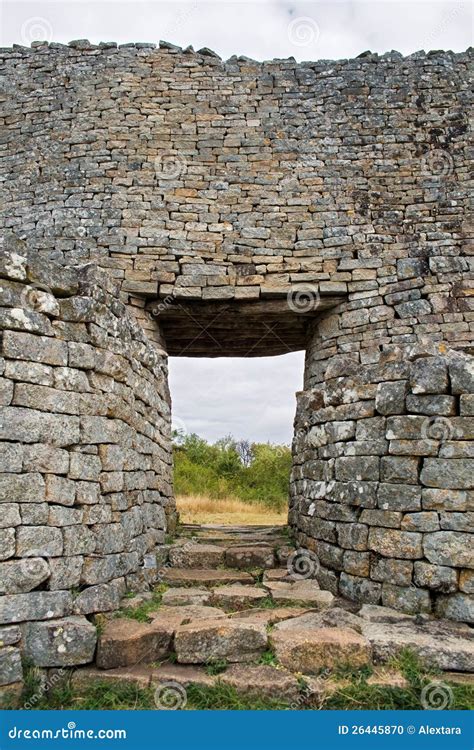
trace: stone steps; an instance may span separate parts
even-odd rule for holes
[[[162,579],[164,583],[174,586],[213,586],[221,584],[230,584],[235,583],[252,584],[256,581],[250,573],[242,571],[221,569],[220,570],[208,569],[174,568],[167,568],[164,573]]]
[[[263,542],[259,546],[245,544],[250,532],[234,528],[235,546],[227,546],[180,538],[170,547],[169,560],[162,573],[162,582],[168,585],[156,610],[147,611],[147,622],[124,618],[109,618],[99,637],[96,668],[79,670],[74,679],[77,684],[86,684],[88,679],[129,680],[143,686],[161,687],[170,682],[186,688],[191,683],[208,687],[221,682],[247,694],[251,688],[256,694],[281,698],[297,708],[309,701],[309,705],[319,706],[340,684],[319,678],[322,669],[330,672],[342,664],[358,668],[386,663],[408,647],[440,669],[468,673],[474,663],[474,631],[468,626],[426,617],[422,619],[374,605],[357,606],[320,589],[316,579],[298,579],[284,568],[270,567],[271,543]],[[151,594],[141,594],[123,601],[123,607],[137,607],[151,600]],[[225,669],[220,675],[210,674],[205,665],[220,661]],[[272,652],[278,667],[261,664],[262,654]],[[387,685],[400,686],[404,679],[389,677]],[[243,562],[256,565],[252,573],[241,569]],[[301,674],[306,682],[304,697],[301,692]],[[230,562],[236,563],[233,567],[223,567]]]

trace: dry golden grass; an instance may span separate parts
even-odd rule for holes
[[[281,525],[287,523],[287,511],[279,512],[266,508],[262,505],[245,502],[233,498],[219,499],[213,499],[202,496],[178,496],[176,500],[181,522],[196,524],[245,525]]]

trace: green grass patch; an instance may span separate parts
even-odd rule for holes
[[[274,653],[271,649],[267,649],[266,651],[262,653],[257,663],[261,665],[272,666],[276,666],[278,662]]]
[[[340,687],[324,701],[321,708],[331,710],[420,710],[425,708],[422,702],[423,689],[432,683],[440,683],[451,691],[452,700],[445,706],[446,710],[472,710],[474,706],[474,686],[451,683],[444,679],[443,673],[433,667],[428,666],[415,654],[409,650],[405,650],[387,664],[388,667],[401,673],[408,683],[407,687],[395,687],[372,685],[366,684],[372,670],[366,668],[358,671],[341,669],[336,672],[336,678],[349,680],[349,684]]]
[[[159,610],[162,600],[162,595],[168,588],[166,584],[161,584],[155,588],[151,599],[136,607],[125,607],[121,609],[117,616],[136,620],[140,622],[149,622],[151,614]]]
[[[188,708],[198,710],[283,710],[289,708],[289,704],[282,700],[260,697],[250,694],[242,694],[238,692],[232,687],[218,682],[215,686],[209,687],[200,686],[193,684],[188,686],[187,692],[188,698]]]
[[[205,669],[206,673],[210,676],[215,676],[221,674],[226,671],[228,667],[228,663],[226,659],[217,659],[209,659],[206,665]]]

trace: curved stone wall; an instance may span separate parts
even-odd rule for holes
[[[300,544],[316,552],[320,565],[317,575],[322,587],[357,601],[380,604],[413,613],[434,611],[437,615],[474,623],[474,555],[472,546],[474,521],[473,458],[474,359],[440,346],[416,344],[410,347],[389,346],[370,364],[361,365],[355,355],[338,355],[325,362],[314,372],[310,388],[300,395],[295,423],[294,458],[289,515]]]
[[[117,299],[117,283],[90,265],[77,269],[42,261],[35,252],[28,258],[22,243],[9,240],[3,244],[0,262],[1,323],[3,329],[0,388],[0,644],[0,685],[22,679],[18,645],[20,638],[24,655],[42,666],[67,666],[92,661],[97,631],[86,619],[87,615],[116,609],[127,590],[146,590],[158,577],[153,555],[176,520],[171,484],[170,410],[165,353],[146,336],[138,320]],[[63,632],[64,649],[54,650],[49,636],[52,631]]]

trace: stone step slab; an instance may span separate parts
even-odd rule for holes
[[[270,634],[270,642],[279,663],[293,672],[301,672],[307,674],[318,674],[321,670],[350,665],[353,668],[359,668],[371,663],[371,645],[363,636],[351,629],[344,628],[297,629],[273,630]]]
[[[350,628],[358,633],[362,633],[362,620],[354,614],[338,608],[334,608],[319,612],[308,612],[292,618],[284,620],[275,625],[275,630],[319,630],[326,627],[339,628]]]
[[[263,609],[256,608],[239,611],[229,614],[229,617],[234,620],[243,620],[247,622],[253,622],[257,624],[261,624],[265,626],[272,625],[310,612],[311,610],[301,607],[289,607],[261,608]]]
[[[178,588],[170,588],[162,594],[162,604],[170,606],[201,605],[209,604],[212,594],[208,589],[195,587],[180,587]]]
[[[172,566],[179,568],[203,569],[214,568],[224,564],[224,548],[216,545],[201,543],[185,543],[172,546],[169,551],[169,561]]]
[[[75,690],[79,691],[88,689],[94,682],[118,684],[133,684],[142,689],[146,689],[150,687],[153,673],[153,668],[146,662],[140,664],[132,665],[128,667],[119,667],[106,670],[92,666],[85,667],[74,670],[71,676],[71,687]]]
[[[254,584],[254,577],[247,572],[222,569],[216,570],[206,569],[168,568],[164,573],[162,581],[174,587],[183,586],[199,587],[206,586],[213,587],[219,585],[236,583],[249,584]]]
[[[451,621],[430,621],[418,625],[414,622],[392,624],[384,622],[368,622],[362,626],[362,633],[372,646],[374,663],[385,663],[406,649],[410,649],[428,664],[444,671],[474,672],[474,632],[466,626],[466,630],[456,629]]]
[[[225,556],[225,564],[229,567],[240,569],[257,568],[272,568],[275,564],[275,555],[272,547],[266,544],[261,544],[257,545],[249,545],[233,546],[226,549]]]
[[[336,598],[328,591],[324,591],[319,588],[319,584],[313,580],[304,580],[293,582],[266,582],[262,585],[270,594],[273,600],[278,603],[300,604],[317,609],[325,609],[331,606]]]
[[[169,622],[165,625],[162,621],[155,625],[126,618],[122,618],[107,621],[102,632],[99,637],[96,659],[97,668],[106,670],[121,667],[127,667],[136,665],[140,663],[149,663],[163,658],[169,653],[174,632],[179,623]]]
[[[255,660],[265,649],[268,641],[265,627],[258,624],[221,619],[223,620],[208,620],[181,626],[176,632],[174,644],[178,662],[186,664],[206,664],[209,660],[220,659],[225,659],[230,662],[246,662]]]
[[[237,691],[246,695],[252,694],[268,698],[277,698],[289,701],[297,701],[300,693],[300,688],[297,678],[286,670],[269,665],[249,665],[233,664],[219,676],[220,682],[233,688]]]
[[[262,579],[264,583],[268,582],[281,581],[292,582],[292,579],[290,577],[286,568],[273,568],[265,571]]]
[[[213,605],[230,610],[241,610],[253,606],[258,606],[261,601],[268,598],[268,591],[252,586],[240,584],[231,584],[233,585],[222,586],[214,589],[212,595],[211,601]]]
[[[172,628],[174,632],[180,625],[199,620],[217,619],[228,616],[224,610],[212,606],[196,605],[183,605],[178,607],[166,606],[162,606],[158,612],[151,615],[151,623],[155,629],[161,626],[164,628]]]

